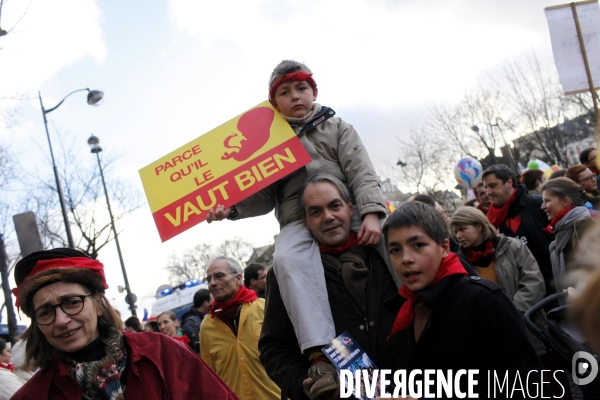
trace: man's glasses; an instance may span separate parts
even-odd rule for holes
[[[229,275],[238,275],[237,273],[233,273],[227,274],[228,273],[217,272],[212,276],[208,276],[202,280],[206,284],[210,284],[213,279],[216,281],[220,281],[225,277]]]
[[[89,294],[69,297],[64,300],[60,303],[55,305],[42,307],[34,311],[33,318],[38,325],[48,325],[55,321],[56,314],[56,308],[60,307],[63,312],[67,315],[72,316],[79,314],[83,310],[85,298],[92,293],[87,293]]]
[[[596,174],[592,174],[592,175],[586,178],[580,180],[579,183],[581,183],[587,181],[592,181],[596,180],[597,176]]]

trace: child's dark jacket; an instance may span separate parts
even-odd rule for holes
[[[399,365],[409,373],[415,369],[451,370],[455,372],[461,369],[479,369],[477,374],[479,398],[487,398],[487,376],[495,371],[502,381],[507,370],[510,391],[518,370],[524,386],[529,370],[542,370],[541,362],[532,344],[520,314],[498,286],[477,276],[454,275],[443,279],[435,285],[417,292],[433,310],[417,344],[415,342],[413,325],[390,338],[394,346]],[[399,295],[386,303],[386,307],[396,313],[405,300]],[[511,398],[521,398],[522,392],[516,391]],[[530,379],[535,378],[539,383],[539,374],[532,372]],[[545,380],[551,379],[551,375],[545,374]],[[495,398],[509,398],[501,395]],[[549,388],[544,393],[549,396]]]

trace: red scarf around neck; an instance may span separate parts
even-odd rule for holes
[[[486,241],[486,245],[485,250],[481,251],[476,251],[472,248],[466,248],[466,255],[471,263],[476,262],[487,256],[495,254],[495,250],[493,246],[493,239]]]
[[[497,207],[492,203],[487,214],[488,220],[497,228],[504,222],[508,214],[510,207],[514,200],[518,192],[519,188],[514,188],[514,192],[509,199],[503,206]]]
[[[571,206],[559,212],[552,220],[548,226],[542,229],[544,231],[549,233],[554,234],[554,229],[560,220],[570,211],[575,208],[575,205],[571,205]]]
[[[216,315],[216,314],[224,311],[233,306],[251,302],[258,298],[257,294],[253,290],[247,289],[243,284],[235,295],[230,301],[226,302],[222,302],[214,300],[210,307],[209,313],[213,319]]]
[[[321,244],[317,244],[321,253],[334,254],[334,255],[343,253],[347,250],[356,246],[359,241],[356,232],[351,232],[347,241],[343,244],[336,247],[329,247]]]
[[[6,369],[14,373],[14,365],[11,363],[7,364],[3,363],[0,362],[0,368]]]
[[[419,297],[416,293],[408,289],[406,285],[402,285],[398,293],[407,300],[402,306],[394,322],[391,333],[388,337],[388,340],[395,334],[409,327],[412,323],[414,319],[414,305]],[[441,280],[452,275],[468,275],[456,254],[450,253],[446,258],[442,260],[440,267],[433,281],[428,287],[430,287],[436,284]]]

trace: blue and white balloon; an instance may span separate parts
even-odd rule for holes
[[[468,189],[472,189],[477,187],[481,183],[482,179],[482,174],[483,170],[481,165],[478,160],[468,156],[460,159],[455,165],[453,171],[456,179],[458,183]]]

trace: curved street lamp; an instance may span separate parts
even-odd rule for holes
[[[46,114],[47,114],[57,109],[68,97],[77,92],[84,91],[88,91],[87,102],[90,105],[99,105],[104,95],[102,91],[86,88],[76,90],[68,94],[55,106],[47,110],[44,108],[40,92],[38,91],[39,100],[43,116],[44,124],[50,151],[54,174],[62,212],[68,243],[70,248],[75,248],[68,218],[68,215],[58,172],[56,165],[51,142],[47,124]]]
[[[109,214],[118,254],[123,276],[125,285],[126,296],[126,300],[133,316],[136,316],[136,307],[135,303],[138,298],[131,291],[122,255],[117,233],[111,208],[107,188],[106,186],[99,154],[102,150],[99,144],[100,139],[92,134],[87,141],[91,148],[91,153],[96,154],[97,159],[100,172]]]

